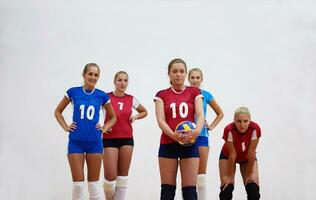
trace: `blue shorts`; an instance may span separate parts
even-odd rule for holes
[[[208,137],[203,136],[199,136],[196,141],[196,145],[200,147],[200,146],[204,146],[209,147],[209,142]]]
[[[224,160],[222,159],[227,160],[228,160],[228,157],[226,155],[225,156],[223,152],[221,152],[219,158],[219,160]],[[247,160],[243,160],[245,161],[237,162],[235,163],[242,164],[246,163],[249,161]],[[257,158],[255,158],[255,161],[257,161]]]
[[[184,146],[176,142],[177,143],[165,144],[160,144],[159,152],[158,157],[169,158],[176,159],[181,158],[179,159],[192,158],[199,158],[199,150],[197,145],[195,144],[191,146]]]
[[[81,154],[85,154],[83,153],[89,154],[98,153],[102,154],[103,152],[103,148],[102,141],[90,142],[81,141],[73,140],[69,140],[68,145],[68,154],[78,153]]]
[[[103,139],[103,147],[105,148],[110,147],[119,148],[126,145],[130,146],[134,146],[134,142],[133,138],[113,138],[111,139]]]

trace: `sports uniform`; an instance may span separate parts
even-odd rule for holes
[[[132,109],[136,109],[140,104],[138,100],[134,97],[132,95],[126,94],[123,97],[115,96],[113,92],[111,92],[107,94],[110,98],[112,106],[115,112],[117,117],[117,121],[115,125],[112,127],[112,131],[108,133],[104,133],[103,136],[103,147],[114,147],[118,148],[124,145],[129,145],[134,146],[133,135],[133,129],[131,123],[130,117],[132,116]],[[105,122],[109,119],[106,117]]]
[[[261,137],[261,130],[258,124],[252,121],[251,121],[247,130],[245,133],[239,133],[234,123],[232,123],[226,126],[224,130],[223,138],[225,141],[229,141],[233,142],[237,155],[236,159],[236,163],[244,163],[248,161],[248,156],[247,158],[248,150],[251,140],[257,139]],[[229,153],[228,149],[225,144],[224,144],[221,151],[220,158],[221,159],[228,159]]]
[[[164,107],[165,119],[170,128],[174,131],[176,127],[180,122],[185,121],[194,121],[194,117],[195,111],[194,102],[196,98],[203,97],[199,89],[194,87],[190,87],[186,86],[182,91],[177,91],[170,87],[170,88],[163,90],[159,91],[156,95],[154,99],[156,101],[163,101]],[[178,143],[171,138],[166,134],[162,132],[161,138],[160,140],[159,157],[174,158],[174,159],[181,158],[179,159],[186,158],[195,157],[199,157],[198,148],[196,144],[189,146],[183,146]]]
[[[67,91],[65,96],[70,100],[73,106],[73,121],[77,126],[75,130],[70,132],[69,133],[68,153],[103,153],[102,142],[102,131],[97,129],[96,126],[99,121],[99,115],[101,107],[105,104],[110,102],[109,96],[104,92],[98,89],[90,90],[84,90],[83,87],[74,87],[67,90]]]

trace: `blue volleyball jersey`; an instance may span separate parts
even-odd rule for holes
[[[73,122],[75,122],[77,127],[73,132],[69,132],[69,140],[86,141],[97,141],[101,140],[102,136],[102,131],[96,129],[96,125],[99,121],[100,110],[103,105],[110,102],[109,97],[106,93],[98,89],[94,89],[93,91],[84,91],[83,87],[74,87],[67,90],[66,95],[70,100],[73,106]]]
[[[201,92],[203,96],[203,108],[205,120],[206,120],[207,108],[208,104],[214,99],[213,95],[209,92],[204,90],[201,90]],[[204,137],[208,137],[209,136],[208,131],[209,130],[205,127],[203,127],[201,131],[200,136]]]

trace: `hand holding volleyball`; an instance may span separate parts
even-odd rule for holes
[[[190,146],[194,144],[195,142],[195,138],[193,132],[193,131],[195,128],[195,124],[193,122],[189,121],[184,121],[180,123],[179,123],[176,128],[175,131],[178,135],[179,133],[180,140],[178,141],[181,145],[186,146]]]

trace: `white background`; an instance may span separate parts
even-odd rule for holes
[[[203,88],[212,92],[226,116],[211,134],[211,152],[208,165],[208,189],[209,199],[218,199],[219,186],[218,163],[218,155],[223,142],[221,138],[224,126],[231,122],[235,108],[239,106],[248,106],[252,113],[252,119],[261,125],[262,135],[257,154],[259,164],[262,200],[308,200],[315,199],[316,159],[315,143],[316,95],[315,57],[316,43],[316,2],[301,0],[231,1],[82,1],[12,1],[1,0],[0,5],[0,64],[1,68],[0,85],[1,94],[0,103],[1,114],[0,131],[0,199],[51,200],[70,199],[72,185],[70,172],[66,157],[67,136],[58,125],[52,113],[68,88],[82,84],[81,73],[84,65],[89,62],[97,62],[101,67],[101,76],[97,87],[107,92],[113,89],[113,74],[119,70],[126,70],[130,76],[130,85],[127,93],[133,94],[149,111],[148,117],[141,121],[137,121],[134,127],[135,149],[130,173],[127,200],[152,200],[159,199],[160,183],[157,159],[160,131],[155,120],[153,97],[158,90],[168,87],[167,64],[171,59],[179,57],[185,60],[189,68],[200,67],[204,73]],[[238,170],[234,195],[236,200],[245,199],[245,193]],[[71,110],[69,106],[65,112],[68,123],[71,118]],[[214,113],[208,113],[208,122],[214,118]],[[179,186],[176,199],[181,199]]]

